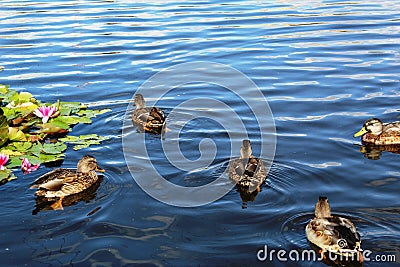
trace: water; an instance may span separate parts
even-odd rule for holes
[[[398,196],[399,180],[398,162],[400,155],[384,151],[372,161],[361,153],[359,140],[351,137],[368,117],[378,117],[385,121],[399,120],[399,79],[400,3],[392,1],[279,1],[190,2],[166,1],[39,1],[3,1],[0,13],[0,63],[5,69],[0,75],[0,83],[10,84],[11,88],[27,90],[43,101],[82,101],[98,108],[111,108],[112,112],[101,115],[92,124],[74,127],[74,134],[96,133],[112,137],[100,146],[80,151],[68,150],[63,167],[75,167],[77,160],[85,153],[93,154],[106,172],[97,192],[86,201],[81,201],[60,211],[41,211],[34,215],[35,199],[28,185],[37,177],[51,169],[43,167],[28,176],[17,171],[18,179],[0,187],[2,225],[0,251],[2,265],[127,265],[131,264],[166,266],[208,265],[229,266],[257,265],[278,266],[326,266],[320,262],[258,262],[256,254],[265,245],[272,249],[301,250],[310,249],[304,234],[304,226],[313,216],[313,207],[319,195],[328,195],[334,213],[349,217],[355,222],[363,240],[363,249],[373,251],[373,255],[396,254],[398,264],[400,257],[399,200]],[[275,157],[267,180],[260,193],[243,209],[239,193],[234,189],[217,201],[201,207],[181,208],[167,205],[150,197],[134,182],[126,164],[121,141],[125,112],[134,93],[144,82],[159,71],[177,64],[196,61],[210,61],[226,64],[244,73],[258,86],[268,101],[274,116],[277,142]],[[198,109],[180,109],[176,119],[170,118],[171,130],[182,129],[179,141],[184,155],[192,161],[200,157],[199,144],[205,139],[217,148],[215,159],[208,168],[180,171],[168,164],[159,149],[160,138],[146,135],[146,145],[151,151],[152,161],[171,182],[186,186],[206,185],[222,174],[228,163],[233,145],[241,140],[241,132],[234,128],[231,139],[221,125],[212,120],[196,119],[182,126],[182,118],[193,118],[199,114]],[[195,83],[191,88],[178,88],[157,103],[168,113],[182,101],[207,96],[226,102],[243,120],[256,153],[260,154],[262,133],[255,127],[247,106],[222,89]],[[220,109],[213,116],[230,118],[229,111]],[[383,266],[380,262],[366,262],[364,266]],[[141,136],[132,129],[125,129],[132,135]],[[384,266],[397,266],[395,262]]]

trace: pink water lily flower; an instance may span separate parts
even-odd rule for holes
[[[9,159],[9,156],[5,154],[1,153],[0,154],[0,170],[4,170],[5,169],[4,165],[5,166]]]
[[[32,165],[27,158],[24,158],[22,161],[21,168],[25,175],[26,174],[31,173],[33,171],[37,170],[39,168],[40,164]]]
[[[57,109],[55,106],[42,106],[34,110],[34,114],[39,117],[42,118],[42,122],[45,123],[49,120],[49,118],[53,116],[56,113]]]

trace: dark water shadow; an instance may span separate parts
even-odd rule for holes
[[[381,157],[383,152],[390,152],[396,154],[400,154],[400,145],[381,145],[363,144],[361,147],[360,145],[359,152],[363,153],[365,158],[372,160],[377,160]]]

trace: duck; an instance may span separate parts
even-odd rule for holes
[[[165,123],[165,117],[164,113],[160,108],[156,107],[146,107],[146,103],[142,94],[136,94],[134,98],[134,104],[136,107],[132,115],[132,120],[134,125],[138,125],[140,131],[144,131],[150,133],[158,134],[162,133],[166,130]]]
[[[375,118],[371,118],[366,121],[360,131],[354,134],[354,138],[355,137],[363,136],[361,139],[363,143],[377,145],[387,145],[400,144],[400,122],[382,123],[381,119]]]
[[[240,151],[240,158],[234,160],[230,163],[228,172],[231,180],[235,182],[237,186],[246,188],[250,192],[257,190],[257,192],[262,191],[260,187],[264,181],[266,177],[266,170],[264,164],[262,160],[252,155],[252,149],[250,141],[246,139],[242,141],[242,145]]]
[[[62,204],[62,199],[69,196],[82,192],[92,186],[99,178],[96,172],[104,172],[104,169],[100,168],[95,157],[89,155],[85,155],[78,162],[76,171],[71,169],[59,168],[43,175],[38,178],[31,184],[31,188],[36,188],[35,196],[52,200],[56,199],[57,200],[52,206],[53,209],[63,209]]]
[[[362,261],[361,248],[361,239],[360,235],[357,231],[355,226],[349,219],[332,215],[330,205],[326,196],[320,196],[315,206],[315,217],[306,226],[305,230],[308,241],[322,249],[320,251],[321,255],[325,256],[324,253],[329,252],[347,257],[353,260],[356,256],[359,261]]]

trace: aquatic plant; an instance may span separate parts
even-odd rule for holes
[[[21,169],[24,173],[25,174],[31,173],[33,171],[37,170],[39,168],[40,164],[32,165],[27,158],[23,158],[21,165]]]
[[[13,173],[18,167],[26,174],[36,170],[42,164],[59,161],[63,160],[64,153],[67,149],[67,143],[75,144],[74,150],[82,149],[95,144],[100,144],[100,142],[109,138],[91,134],[80,136],[68,136],[74,126],[78,124],[88,124],[92,123],[92,118],[109,111],[109,109],[97,110],[91,110],[85,105],[78,102],[63,102],[58,100],[54,103],[42,103],[29,92],[18,92],[0,84],[0,185],[17,177]]]
[[[55,106],[49,106],[51,107],[46,106],[42,106],[34,110],[34,114],[41,118],[43,123],[47,123],[48,120],[55,115],[56,115],[57,109]]]
[[[9,156],[5,154],[0,154],[0,170],[5,170],[5,165],[8,161],[9,160]]]

